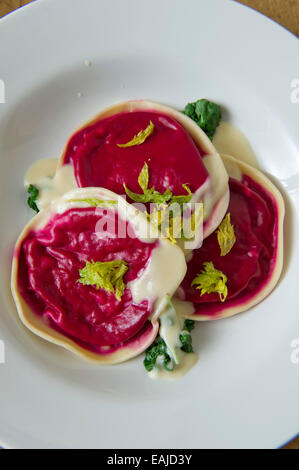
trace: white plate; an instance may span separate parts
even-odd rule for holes
[[[293,364],[291,342],[299,336],[298,293],[299,261],[299,171],[298,138],[299,104],[291,101],[291,81],[299,77],[297,62],[299,50],[297,39],[276,24],[247,8],[228,0],[151,0],[41,0],[0,21],[0,73],[6,87],[6,104],[0,104],[1,297],[0,312],[0,338],[5,344],[5,363],[0,365],[0,439],[6,447],[46,447],[155,448],[278,447],[299,431],[299,364]],[[105,368],[86,364],[65,351],[38,339],[23,328],[16,316],[7,287],[13,243],[19,231],[32,214],[26,207],[22,179],[27,166],[38,158],[58,156],[70,133],[80,124],[109,104],[131,98],[147,98],[182,108],[186,102],[201,97],[209,97],[223,105],[229,118],[247,134],[263,168],[284,191],[287,206],[285,270],[279,285],[268,299],[250,311],[234,318],[198,325],[194,346],[200,353],[199,363],[183,380],[175,382],[153,382],[145,376],[141,357],[124,365]],[[85,66],[85,60],[91,60],[91,67]]]

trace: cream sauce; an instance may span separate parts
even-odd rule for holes
[[[144,299],[149,299],[155,302],[155,309],[153,319],[157,318],[165,308],[166,304],[165,299],[167,295],[172,296],[180,279],[184,278],[186,271],[186,265],[183,253],[177,246],[171,245],[168,241],[160,239],[160,243],[154,250],[145,270],[141,276],[127,284],[131,291],[134,303],[140,303]]]
[[[39,209],[42,210],[49,206],[52,202],[60,197],[65,193],[73,188],[77,188],[77,184],[75,179],[72,165],[66,165],[56,170],[58,159],[43,159],[34,163],[28,170],[25,175],[24,182],[24,186],[27,188],[31,183],[39,189],[39,194],[36,202]]]
[[[168,307],[160,317],[160,328],[159,332],[160,336],[165,342],[167,346],[168,352],[170,356],[177,366],[179,363],[178,349],[182,346],[179,338],[182,328],[182,323],[175,310],[170,304]]]
[[[43,181],[48,178],[53,178],[55,174],[58,162],[58,159],[54,158],[44,158],[46,159],[41,159],[32,164],[27,171],[24,178],[24,185],[26,188],[31,184],[39,186],[42,185]]]
[[[171,380],[178,379],[186,375],[188,371],[194,367],[198,360],[198,355],[195,353],[185,353],[179,349],[178,353],[179,357],[179,364],[175,367],[173,371],[168,371],[164,368],[162,364],[159,363],[157,367],[155,367],[152,371],[147,374],[151,379],[155,379],[157,380],[162,379],[166,379]]]
[[[163,358],[158,357],[156,365],[152,371],[148,373],[149,377],[153,379],[177,379],[183,376],[194,366],[198,359],[198,355],[195,353],[186,353],[180,349],[181,347],[180,334],[184,331],[182,330],[183,324],[183,318],[177,312],[173,305],[167,302],[167,306],[160,317],[160,324],[159,335],[165,342],[167,346],[167,351],[171,359],[174,368],[170,371],[166,370],[163,363]],[[176,306],[180,306],[180,302],[176,302]],[[190,305],[188,310],[190,312]]]
[[[242,131],[228,122],[222,121],[218,127],[216,131],[215,135],[213,139],[213,144],[218,152],[218,153],[223,154],[227,154],[232,156],[252,166],[257,169],[259,169],[259,165],[255,154],[248,140],[242,132]]]
[[[181,317],[187,316],[193,314],[195,310],[194,306],[192,302],[185,301],[175,297],[173,297],[172,300],[174,307]]]

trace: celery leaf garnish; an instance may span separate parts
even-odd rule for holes
[[[234,245],[236,241],[236,237],[235,235],[234,228],[230,221],[230,213],[227,213],[227,214],[219,226],[217,232],[217,238],[221,251],[221,256],[224,256],[228,254]]]
[[[89,204],[90,206],[95,207],[104,207],[117,204],[117,201],[111,200],[102,200],[98,198],[86,198],[82,199],[71,199],[67,201],[70,202],[85,202]]]
[[[176,203],[180,204],[180,205],[189,203],[192,197],[192,193],[190,189],[187,184],[183,184],[182,187],[186,190],[188,194],[186,195],[173,196],[171,200],[171,203]]]
[[[139,175],[138,180],[139,185],[145,194],[148,189],[149,177],[148,164],[145,162],[143,167]]]
[[[139,175],[138,180],[139,185],[143,192],[143,194],[135,193],[128,189],[127,185],[124,182],[124,188],[127,194],[132,200],[136,202],[149,203],[154,203],[159,206],[163,204],[167,203],[171,204],[175,202],[181,204],[186,203],[190,201],[192,197],[192,193],[186,184],[182,184],[183,188],[189,193],[187,195],[177,196],[173,196],[173,194],[169,188],[166,189],[164,193],[157,192],[154,187],[148,188],[149,176],[148,166],[146,161]]]
[[[148,189],[149,179],[149,171],[147,163],[145,162],[138,178],[139,185],[143,192],[143,194],[132,192],[124,182],[124,188],[127,196],[135,202],[146,204],[147,203],[155,203],[158,209],[154,208],[150,216],[150,221],[157,228],[173,243],[175,243],[175,238],[181,237],[182,233],[183,218],[182,217],[183,205],[189,203],[192,198],[192,193],[187,184],[182,184],[183,189],[187,192],[187,194],[179,195],[173,195],[172,191],[168,188],[162,193],[155,190],[154,186]],[[198,212],[192,214],[191,219],[191,225],[195,228],[199,219]],[[176,204],[180,207],[178,207],[175,215],[171,207],[172,204]],[[169,222],[165,228],[163,222],[168,220]]]
[[[142,130],[136,135],[128,142],[123,144],[117,144],[118,147],[124,148],[139,145],[145,142],[146,139],[153,133],[154,129],[154,125],[151,120],[149,124],[146,128],[147,129]]]
[[[97,289],[102,288],[109,293],[115,294],[116,298],[120,301],[125,288],[125,284],[123,278],[128,269],[128,265],[126,261],[122,260],[117,260],[106,262],[102,262],[98,261],[96,262],[92,261],[86,261],[86,266],[79,270],[80,277],[77,281],[84,285],[94,285]]]
[[[220,298],[221,302],[224,302],[227,296],[228,292],[227,285],[226,287],[227,278],[225,274],[215,268],[212,262],[203,263],[204,268],[193,280],[190,287],[196,286],[196,289],[201,290],[201,295],[213,293],[218,293]]]

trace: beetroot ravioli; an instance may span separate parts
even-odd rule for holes
[[[230,201],[226,217],[222,226],[205,240],[201,248],[193,252],[192,258],[188,263],[187,274],[178,292],[178,297],[192,303],[194,312],[186,316],[198,320],[211,320],[230,316],[248,309],[265,298],[275,286],[281,273],[283,262],[283,232],[284,204],[281,194],[266,176],[252,167],[230,156],[222,155],[223,160],[229,175]],[[223,250],[224,246],[222,242],[230,239],[231,243],[227,250]]]
[[[145,216],[122,198],[107,190],[96,188],[72,190],[34,217],[21,234],[16,246],[12,271],[12,290],[21,320],[31,331],[88,359],[103,363],[114,363],[121,362],[137,355],[153,342],[158,332],[158,317],[164,306],[166,295],[172,295],[185,275],[186,265],[183,252],[167,240],[150,237],[149,224]]]
[[[192,202],[202,202],[205,208],[203,232],[204,238],[216,229],[224,215],[229,201],[228,177],[221,159],[208,137],[194,121],[182,113],[157,103],[142,100],[119,103],[103,111],[71,136],[59,162],[59,167],[70,164],[79,187],[98,186],[106,188],[118,194],[125,194],[125,187],[131,190],[127,194],[130,202],[142,202],[138,196],[133,199],[129,195],[141,193],[138,178],[146,161],[149,171],[149,185],[164,196],[167,203],[170,192],[175,196],[186,194],[186,184],[192,194]],[[148,128],[148,135],[142,134]],[[131,142],[134,135],[135,141]]]

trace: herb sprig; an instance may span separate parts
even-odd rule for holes
[[[154,125],[151,120],[149,124],[146,128],[147,129],[142,130],[136,135],[128,142],[123,144],[117,144],[118,147],[123,148],[139,145],[145,142],[146,139],[153,133],[154,129]]]
[[[230,251],[234,245],[236,241],[235,230],[234,232],[234,227],[231,223],[230,218],[230,213],[227,213],[225,217],[222,221],[217,230],[217,238],[218,242],[221,252],[221,256],[226,256]]]
[[[206,133],[208,137],[212,140],[217,128],[220,123],[222,115],[221,108],[219,105],[206,99],[201,99],[194,102],[189,103],[185,106],[184,113],[197,123],[200,128]]]
[[[226,284],[227,280],[227,276],[222,272],[214,267],[213,262],[205,262],[201,271],[193,280],[190,287],[196,286],[196,289],[201,290],[201,295],[213,293],[218,293],[220,298],[221,302],[224,302],[228,294],[228,290]]]
[[[183,184],[182,187],[188,193],[181,195],[173,195],[173,194],[168,187],[163,194],[155,190],[154,185],[149,189],[149,169],[147,163],[145,162],[138,178],[139,185],[143,192],[143,194],[135,193],[128,189],[128,188],[124,182],[124,186],[126,193],[133,201],[146,204],[147,203],[154,203],[158,208],[153,210],[148,216],[152,224],[162,232],[165,237],[169,239],[173,243],[175,243],[175,238],[182,238],[182,227],[183,223],[182,216],[183,205],[189,203],[192,198],[192,193],[187,184]],[[191,219],[191,225],[196,227],[198,216],[198,212],[192,214]],[[177,210],[172,210],[174,204],[178,205]]]
[[[179,337],[182,344],[181,350],[187,353],[191,353],[193,352],[191,332],[194,328],[196,323],[192,320],[186,319],[184,322],[182,332]]]
[[[124,188],[127,194],[133,201],[141,203],[155,203],[158,207],[164,204],[171,204],[175,202],[179,202],[180,204],[189,202],[192,197],[192,193],[186,183],[181,186],[187,191],[187,195],[178,196],[174,196],[168,187],[163,194],[155,190],[154,185],[150,188],[148,187],[149,181],[149,169],[147,163],[145,162],[141,171],[138,178],[138,183],[144,194],[135,193],[130,190],[124,182]]]
[[[101,288],[105,289],[109,293],[114,293],[116,298],[120,301],[125,288],[125,284],[123,278],[128,269],[128,263],[123,260],[116,260],[107,262],[93,261],[86,261],[86,266],[79,270],[80,277],[77,281],[84,285],[94,285],[97,289]]]
[[[150,346],[146,350],[145,354],[145,358],[143,362],[145,369],[149,372],[153,370],[156,364],[158,357],[161,357],[163,361],[163,365],[165,369],[169,371],[173,370],[173,367],[171,359],[167,351],[167,347],[165,342],[159,335]]]
[[[39,193],[39,191],[37,187],[31,184],[30,184],[27,190],[29,194],[27,201],[28,206],[32,209],[37,213],[39,212],[39,210],[37,206],[36,201],[38,197]]]

